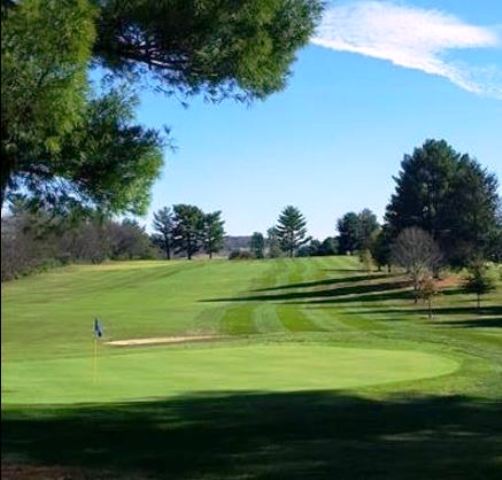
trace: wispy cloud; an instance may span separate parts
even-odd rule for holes
[[[452,15],[436,10],[427,10],[399,3],[384,1],[366,1],[362,0],[338,5],[328,8],[312,42],[317,45],[336,50],[356,53],[376,58],[390,61],[398,66],[420,70],[429,74],[445,77],[458,86],[473,93],[491,96],[502,99],[502,71],[500,66],[489,65],[481,67],[451,59],[451,51],[455,50],[479,48],[501,48],[500,28],[470,25]]]

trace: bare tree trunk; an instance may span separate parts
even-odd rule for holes
[[[481,305],[480,304],[481,297],[479,293],[477,295],[477,309],[479,310]]]
[[[432,311],[432,302],[431,298],[428,299],[429,315],[429,320],[432,320],[433,316]]]

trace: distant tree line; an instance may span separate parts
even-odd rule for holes
[[[483,265],[488,261],[500,263],[502,259],[502,213],[496,177],[468,155],[458,153],[444,141],[428,140],[411,155],[405,155],[399,173],[395,178],[396,188],[386,209],[383,224],[379,223],[376,215],[369,209],[344,214],[336,223],[336,234],[320,240],[308,236],[306,218],[299,209],[290,205],[282,210],[276,222],[266,233],[254,232],[247,248],[230,252],[230,259],[266,258],[302,256],[358,255],[366,270],[399,267],[409,273],[418,299],[422,285],[430,274],[437,278],[442,267],[469,268],[473,279],[471,288],[482,283],[478,277],[485,272]],[[221,211],[207,213],[193,205],[181,204],[163,208],[154,213],[151,236],[134,220],[117,221],[95,217],[73,221],[66,215],[59,217],[57,211],[40,209],[35,213],[32,203],[18,199],[12,205],[11,212],[2,218],[2,279],[12,278],[36,269],[45,264],[79,261],[99,262],[108,259],[164,258],[183,257],[190,259],[196,254],[205,253],[211,258],[223,248],[225,231]]]
[[[222,249],[224,237],[224,222],[221,217],[222,211],[206,213],[195,205],[179,204],[171,208],[165,207],[154,213],[153,227],[155,231],[151,238],[153,243],[163,252],[166,259],[170,260],[173,254],[186,256],[189,260],[201,250],[211,257]]]
[[[1,251],[1,280],[5,281],[48,268],[73,263],[100,263],[107,260],[157,259],[158,253],[145,230],[134,220],[127,219],[116,221],[95,216],[80,220],[75,223],[66,218],[61,218],[40,210],[34,212],[22,205],[14,205],[9,214],[2,218]]]
[[[138,260],[183,257],[190,259],[198,252],[205,252],[210,258],[222,248],[224,232],[220,211],[205,213],[197,206],[181,204],[155,212],[152,226],[154,233],[150,234],[135,219],[114,220],[96,215],[75,219],[39,208],[33,210],[33,204],[20,198],[12,204],[9,213],[2,217],[1,254],[1,280],[5,281],[48,268],[73,263],[101,263],[107,260]]]

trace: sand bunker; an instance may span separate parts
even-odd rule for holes
[[[184,343],[188,342],[206,340],[210,340],[218,338],[222,338],[215,335],[192,335],[190,336],[178,336],[160,337],[156,337],[136,339],[118,340],[105,342],[105,344],[115,346],[133,346],[152,345],[161,344]]]

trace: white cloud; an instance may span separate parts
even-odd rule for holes
[[[390,61],[398,66],[420,70],[429,74],[445,77],[460,87],[474,93],[493,96],[502,99],[502,78],[500,66],[475,67],[467,63],[460,63],[450,60],[447,53],[455,49],[490,48],[500,48],[502,42],[496,28],[469,25],[456,17],[437,10],[427,10],[385,1],[353,1],[328,8],[312,42],[317,45],[339,51],[345,51]]]

